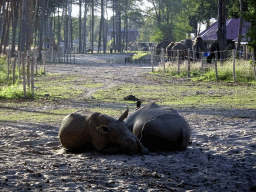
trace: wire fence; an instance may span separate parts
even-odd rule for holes
[[[173,50],[166,52],[166,50],[162,49],[160,54],[156,54],[155,50],[151,51],[151,61],[152,71],[154,70],[153,66],[158,62],[159,69],[170,73],[180,75],[185,73],[188,77],[192,77],[198,75],[204,76],[208,72],[210,71],[215,73],[215,77],[217,81],[223,79],[223,76],[231,75],[234,82],[243,78],[246,82],[254,80],[256,81],[256,77],[255,58],[254,52],[241,52],[243,51],[236,52],[236,50],[217,51],[209,53],[193,51],[189,49],[181,50]],[[220,59],[224,57],[226,59]]]

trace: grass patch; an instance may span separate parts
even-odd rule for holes
[[[81,76],[76,76],[56,74],[47,74],[46,76],[44,75],[39,75],[35,77],[35,100],[39,99],[44,98],[47,96],[47,99],[55,100],[56,99],[63,99],[74,98],[78,95],[84,92],[85,88],[89,88],[100,87],[104,84],[100,83],[94,83],[93,81],[85,79]],[[11,85],[9,86],[5,85],[1,87],[0,88],[0,99],[13,99],[20,98],[24,97],[23,89],[23,85],[17,82],[15,85]],[[32,94],[31,90],[28,86],[27,89],[27,97],[32,98]]]
[[[51,110],[37,111],[33,110],[33,111],[17,109],[15,108],[8,108],[4,109],[1,109],[0,113],[1,117],[1,121],[8,121],[17,122],[21,121],[26,122],[36,123],[55,122],[59,122],[68,114],[77,111],[77,109],[67,109]]]
[[[0,99],[7,99],[20,98],[24,97],[23,86],[24,85],[19,85],[15,84],[15,85],[6,86],[0,87]],[[32,92],[28,90],[27,92],[27,96],[31,98],[32,96]]]
[[[132,60],[139,60],[144,58],[149,55],[151,54],[148,52],[144,52],[141,51],[137,52],[137,53],[133,55]]]
[[[96,92],[93,96],[100,101],[108,102],[123,103],[136,103],[133,101],[125,101],[124,97],[128,95],[134,95],[138,98],[144,100],[145,102],[154,101],[164,105],[170,105],[175,108],[186,107],[196,107],[203,108],[205,107],[210,108],[214,107],[219,108],[252,108],[256,107],[256,100],[254,100],[256,92],[256,88],[253,86],[232,86],[222,83],[215,83],[210,85],[206,82],[190,82],[186,83],[174,84],[162,83],[161,86],[157,85],[139,85],[127,84],[120,86],[115,87],[105,90],[100,90]]]
[[[249,83],[256,84],[255,79],[253,66],[250,61],[236,60],[235,68],[236,78],[236,82],[245,83]],[[216,81],[216,76],[215,69],[213,64],[206,64],[204,65],[204,69],[205,70],[201,71],[201,63],[191,63],[191,67],[190,76],[191,76],[193,81]],[[155,70],[154,74],[159,74],[167,76],[183,77],[187,77],[187,64],[185,61],[185,64],[181,64],[180,67],[180,74],[178,74],[178,70],[177,63],[171,64],[167,64],[166,68],[165,73],[162,67]],[[229,82],[233,82],[233,61],[229,60],[222,64],[218,63],[217,67],[218,71],[218,78],[220,81]]]

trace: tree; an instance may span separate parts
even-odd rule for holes
[[[256,52],[256,13],[256,1],[254,0],[243,0],[247,3],[248,9],[248,10],[242,13],[243,18],[248,22],[252,23],[251,24],[246,34],[246,35],[248,39],[249,40],[248,45],[253,48],[254,52]]]
[[[218,0],[218,23],[217,40],[219,45],[220,51],[220,61],[223,62],[225,58],[225,52],[227,44],[226,39],[226,0]]]

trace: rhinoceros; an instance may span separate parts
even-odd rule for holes
[[[149,149],[149,151],[162,151],[185,150],[188,146],[190,141],[191,131],[190,127],[186,120],[173,109],[167,108],[163,108],[159,106],[155,103],[151,102],[136,111],[125,120],[126,125],[141,142],[143,146]]]
[[[98,151],[107,152],[121,152],[129,154],[143,153],[147,153],[148,151],[141,143],[131,132],[126,126],[123,120],[127,117],[128,113],[128,108],[120,117],[118,120],[103,114],[95,112],[87,116],[82,115],[77,113],[70,114],[63,119],[62,125],[58,133],[59,139],[63,147],[70,151],[84,151],[94,149]]]

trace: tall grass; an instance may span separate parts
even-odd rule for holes
[[[205,64],[203,70],[201,70],[201,63],[191,63],[190,72],[190,78],[191,76],[193,81],[216,81],[216,74],[214,64]],[[255,80],[254,71],[252,63],[253,62],[241,60],[236,60],[235,64],[235,68],[236,82],[247,83],[256,83]],[[229,60],[221,64],[219,63],[217,64],[218,80],[219,80],[227,82],[232,82],[233,80],[233,60]],[[179,77],[186,77],[187,75],[187,62],[184,62],[186,63],[180,65],[180,74],[178,74],[178,67],[177,63],[171,64],[172,63],[167,64],[166,70],[165,71],[165,75],[167,75]],[[163,73],[163,67],[159,67],[156,71],[156,73]]]
[[[7,66],[7,60],[6,56],[2,56],[4,57],[0,57],[0,99],[9,99],[20,98],[24,96],[23,90],[23,86],[22,85],[18,85],[20,84],[20,79],[19,81],[18,76],[19,72],[17,68],[15,70],[15,78],[16,80],[14,85],[12,85],[13,81],[13,75],[11,67],[10,66],[9,76],[9,80],[7,83],[7,75],[8,71]],[[32,95],[31,91],[27,91],[27,96],[29,97],[33,96]]]
[[[132,59],[135,60],[137,60],[142,59],[148,55],[150,55],[150,53],[148,52],[144,52],[141,51],[137,52],[137,53],[133,55]]]
[[[0,83],[6,83],[7,77],[7,66],[6,57],[4,56],[5,57],[0,57]]]

